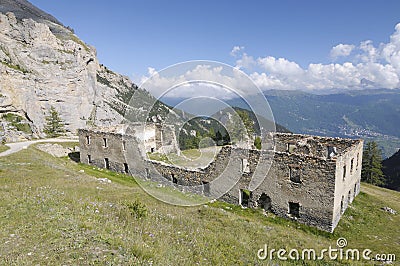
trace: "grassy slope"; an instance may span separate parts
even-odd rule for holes
[[[334,234],[325,233],[318,230],[276,217],[270,213],[266,218],[259,210],[243,210],[239,207],[218,202],[206,206],[190,207],[178,207],[165,204],[147,195],[130,177],[73,163],[65,158],[54,158],[30,146],[30,148],[0,160],[0,264],[41,264],[56,265],[61,263],[68,264],[105,264],[105,263],[173,265],[192,265],[198,263],[204,265],[231,265],[264,264],[256,258],[256,252],[266,244],[273,248],[314,248],[318,250],[335,245],[337,237],[346,237],[350,248],[369,248],[376,252],[400,254],[400,215],[390,215],[380,210],[384,205],[400,211],[400,194],[395,192],[363,184],[361,193],[346,212]],[[95,177],[106,177],[113,181],[111,184],[99,182]],[[144,205],[148,214],[142,218],[137,217],[141,212]],[[155,189],[178,194],[170,189],[153,187]],[[319,265],[335,264],[339,262],[325,262]]]
[[[222,147],[208,147],[200,150],[196,149],[183,150],[180,156],[171,153],[167,155],[158,153],[147,153],[148,158],[152,160],[159,161],[178,166],[189,168],[199,168],[206,167],[213,159],[217,155],[221,148]]]
[[[7,149],[11,149],[7,146],[2,144],[0,144],[0,153],[9,150]]]

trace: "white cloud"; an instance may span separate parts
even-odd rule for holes
[[[279,58],[277,59],[271,56],[270,56],[263,58],[259,58],[257,59],[257,63],[265,70],[270,73],[275,74],[295,75],[299,75],[303,74],[303,70],[297,63],[289,61],[283,58]]]
[[[244,46],[234,46],[231,51],[230,54],[230,55],[235,57],[238,56],[239,52],[243,51],[245,48]]]
[[[245,53],[243,53],[241,57],[241,58],[236,61],[236,67],[240,69],[250,69],[255,65],[257,64],[253,57],[251,56],[249,56]]]
[[[244,73],[236,69],[231,69],[230,73],[220,65],[212,66],[212,62],[209,64],[202,63],[197,65],[189,63],[186,69],[186,65],[175,68],[176,72],[172,66],[172,69],[175,75],[171,75],[170,71],[158,72],[152,68],[148,68],[148,77],[142,77],[140,86],[153,94],[156,98],[165,97],[191,97],[210,96],[222,99],[234,98],[242,95],[251,94],[250,90],[256,88],[251,81]]]
[[[400,75],[400,23],[396,25],[395,29],[395,33],[391,35],[389,44],[382,45],[382,50],[381,55],[384,60],[385,60],[395,68],[396,68],[398,74],[399,73]]]
[[[370,87],[391,89],[396,88],[400,88],[400,23],[395,26],[395,32],[391,35],[389,43],[382,43],[375,47],[371,40],[361,42],[358,46],[351,44],[339,44],[332,48],[330,52],[331,58],[335,60],[340,56],[346,61],[343,63],[333,63],[327,64],[317,63],[313,63],[304,68],[295,62],[282,58],[276,58],[272,56],[260,57],[256,59],[244,53],[236,62],[236,66],[246,72],[250,72],[250,76],[262,90],[273,89],[293,89],[320,90],[337,88],[342,89],[363,88],[366,84]],[[257,67],[257,71],[252,70]]]
[[[316,62],[302,68],[298,63],[284,58],[276,58],[272,56],[260,57],[254,57],[243,52],[244,46],[235,46],[230,53],[236,58],[236,73],[227,76],[221,67],[204,64],[200,64],[177,75],[168,77],[162,76],[153,68],[149,68],[149,76],[153,76],[151,82],[145,83],[144,89],[147,89],[157,97],[164,93],[166,88],[192,80],[210,80],[218,84],[224,84],[242,94],[251,94],[247,88],[252,86],[247,79],[242,77],[241,71],[247,73],[254,82],[261,90],[276,89],[283,89],[288,90],[297,89],[313,91],[313,90],[338,89],[371,88],[400,88],[400,22],[396,27],[388,43],[382,43],[375,45],[369,40],[362,42],[358,45],[346,44],[339,44],[331,49],[330,54],[335,61],[340,56],[344,62],[324,64]],[[203,96],[208,95],[226,99],[238,96],[218,86],[195,86],[187,83],[185,90],[173,90],[168,97],[181,97],[185,95]],[[148,77],[143,77],[141,81],[145,81]]]
[[[361,53],[358,57],[364,62],[376,62],[377,58],[378,60],[379,53],[377,48],[375,48],[372,42],[373,41],[368,40],[360,43],[359,49],[361,52]]]
[[[343,44],[338,44],[331,49],[330,54],[333,59],[337,59],[338,57],[349,56],[354,49],[355,47],[355,45]]]

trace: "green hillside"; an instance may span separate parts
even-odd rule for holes
[[[320,261],[316,263],[309,261],[259,261],[256,252],[266,244],[271,248],[301,249],[312,248],[319,250],[335,246],[338,238],[345,237],[349,248],[370,249],[375,253],[388,253],[400,256],[400,214],[392,215],[380,209],[385,206],[400,211],[400,193],[362,184],[362,192],[346,211],[333,235],[277,217],[272,214],[265,215],[259,210],[243,209],[237,206],[217,202],[196,207],[181,207],[165,204],[146,194],[130,177],[74,163],[67,158],[55,158],[32,147],[0,160],[0,265],[197,265],[289,265],[365,265],[365,261],[356,263],[352,261]],[[158,188],[156,184],[146,183],[148,187],[163,193],[169,193],[183,197],[191,197],[168,188]],[[109,178],[112,183],[97,178]]]

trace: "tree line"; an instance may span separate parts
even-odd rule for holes
[[[382,186],[386,185],[385,178],[383,171],[382,158],[382,152],[375,141],[370,141],[366,143],[366,145],[363,154],[362,166],[361,181],[369,183],[378,186]]]

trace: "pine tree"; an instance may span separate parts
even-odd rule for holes
[[[50,115],[45,118],[46,120],[46,124],[44,128],[44,133],[46,133],[47,137],[57,137],[61,135],[65,132],[64,128],[64,124],[58,113],[56,109],[52,106],[50,109]]]
[[[371,141],[366,144],[366,147],[363,153],[362,170],[362,175],[361,177],[362,181],[375,185],[380,186],[384,185],[385,181],[384,180],[384,175],[382,169],[382,158],[381,151],[378,147],[377,142]]]
[[[254,146],[259,150],[261,150],[262,146],[261,137],[257,136],[254,141]]]

